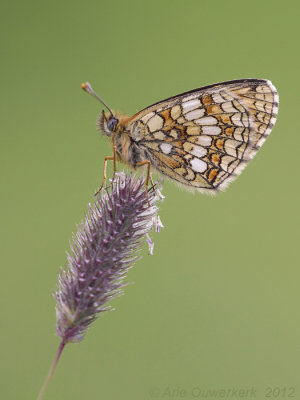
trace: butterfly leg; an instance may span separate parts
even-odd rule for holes
[[[113,178],[115,175],[116,169],[116,165],[115,148],[114,150],[114,155],[112,156],[106,156],[104,159],[103,176],[102,182],[101,185],[98,190],[95,194],[95,196],[99,194],[99,193],[103,188],[105,185],[107,178],[107,171],[106,173],[107,167],[107,161],[112,160],[114,164],[114,169]]]
[[[162,199],[160,200],[164,199],[164,197],[161,193],[158,187],[153,181],[152,177],[150,173],[151,164],[150,161],[144,161],[136,164],[136,166],[140,166],[147,165],[147,173],[145,183],[146,187],[147,199],[148,197],[148,189],[149,181],[151,182],[152,188],[155,192],[157,196],[157,198]],[[149,205],[150,207],[150,203],[148,200]]]
[[[116,163],[117,159],[116,145],[115,141],[115,137],[113,137],[113,164],[114,171],[113,174],[113,179],[114,179],[116,171],[117,171]]]
[[[102,183],[99,189],[95,194],[95,196],[100,192],[105,185],[107,177],[106,171],[107,167],[107,162],[108,160],[112,160],[113,162],[113,166],[114,170],[113,175],[113,179],[114,179],[117,169],[116,165],[117,157],[116,148],[115,137],[113,137],[113,156],[108,156],[104,158],[104,159],[103,178]]]
[[[150,168],[151,166],[150,161],[146,160],[146,161],[139,162],[135,165],[138,166],[140,166],[147,165],[147,172],[145,182],[147,197],[148,195],[148,188],[149,180],[150,178],[152,182],[152,178],[150,176]]]
[[[107,161],[110,160],[114,160],[114,156],[108,156],[104,158],[103,176],[103,177],[101,185],[95,194],[94,194],[95,196],[99,194],[99,193],[105,185],[107,177],[106,171],[107,167]]]

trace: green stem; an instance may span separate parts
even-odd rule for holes
[[[37,398],[37,400],[42,400],[43,397],[50,380],[56,368],[56,367],[66,343],[64,340],[62,340],[59,347],[55,358],[51,366],[47,376],[45,380]]]

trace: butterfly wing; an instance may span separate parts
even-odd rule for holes
[[[265,141],[276,121],[279,97],[275,87],[268,80],[246,79],[242,80],[225,82],[193,90],[170,98],[146,108],[130,118],[129,127],[132,137],[138,144],[153,167],[160,172],[172,179],[186,186],[211,193],[225,188],[230,181],[240,174],[243,169]]]

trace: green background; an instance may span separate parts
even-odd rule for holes
[[[88,80],[112,108],[131,114],[159,100],[198,87],[226,80],[245,78],[268,78],[277,86],[280,97],[279,118],[270,137],[253,161],[227,191],[215,197],[188,193],[167,180],[164,186],[165,201],[161,204],[160,215],[165,227],[160,234],[152,234],[155,244],[154,256],[148,256],[146,247],[143,257],[128,275],[129,285],[124,296],[110,303],[117,309],[99,319],[91,328],[83,343],[67,345],[44,399],[110,399],[201,398],[201,390],[254,389],[258,400],[277,393],[276,388],[295,388],[295,398],[300,400],[299,371],[300,348],[299,299],[299,144],[299,3],[291,1],[110,1],[29,1],[9,1],[1,6],[1,97],[0,101],[1,119],[1,273],[0,304],[1,312],[0,399],[35,399],[59,344],[55,331],[55,303],[51,293],[55,290],[59,265],[65,265],[69,240],[101,180],[104,156],[111,154],[110,143],[95,130],[95,119],[102,107],[80,89],[81,82]]]

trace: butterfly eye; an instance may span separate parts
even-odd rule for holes
[[[110,131],[114,131],[115,128],[118,122],[118,119],[117,119],[113,117],[111,117],[108,122],[107,126],[109,130]]]

